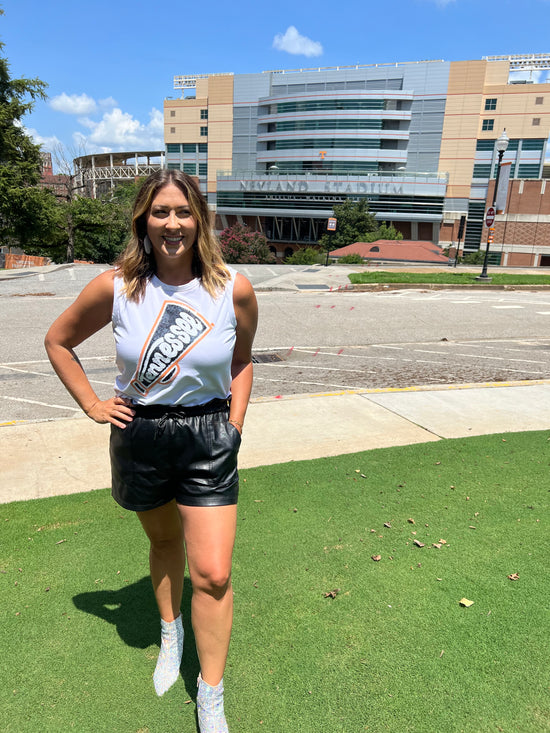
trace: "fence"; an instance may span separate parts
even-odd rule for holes
[[[15,254],[7,253],[0,256],[0,266],[6,269],[19,269],[46,265],[50,263],[49,258],[37,256],[33,256],[22,254]]]

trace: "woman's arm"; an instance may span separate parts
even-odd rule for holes
[[[250,282],[241,274],[237,274],[234,286],[233,299],[237,322],[236,339],[231,368],[232,379],[231,388],[232,396],[229,419],[237,428],[241,432],[251,392],[253,376],[252,353],[252,345],[257,325],[258,311],[256,298]]]
[[[83,290],[73,304],[59,316],[49,329],[45,339],[46,351],[55,371],[66,388],[85,413],[92,419],[99,423],[110,422],[122,428],[132,419],[133,411],[122,398],[114,397],[102,402],[94,391],[74,350],[77,346],[106,325],[111,321],[114,289],[114,272],[111,270],[103,273],[90,282]]]

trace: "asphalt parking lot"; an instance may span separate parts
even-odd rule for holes
[[[384,292],[354,292],[348,289],[347,270],[338,267],[238,266],[257,288],[261,320],[254,348],[255,378],[253,398],[366,389],[390,389],[451,384],[545,380],[550,377],[550,340],[547,336],[550,316],[550,292],[456,291],[403,290]],[[0,424],[81,416],[81,412],[56,378],[41,345],[48,326],[92,277],[105,268],[81,265],[31,273],[19,272],[10,279],[0,279],[0,299],[4,316],[0,370]],[[115,373],[112,335],[108,327],[80,347],[78,353],[97,392],[102,397],[110,396]]]

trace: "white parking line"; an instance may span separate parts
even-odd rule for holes
[[[458,356],[463,356],[472,358],[493,360],[497,360],[515,362],[521,362],[543,364],[547,362],[538,360],[518,359],[508,359],[504,357],[496,357],[480,355],[479,354],[475,355],[459,353],[454,354]]]
[[[382,348],[387,349],[402,350],[405,348],[403,347],[398,346],[382,345],[375,344],[371,345],[371,348]]]
[[[23,361],[10,362],[4,363],[0,363],[0,366],[3,366],[7,368],[16,365],[36,364],[40,364],[44,363],[48,364],[50,363],[49,359]],[[80,361],[109,361],[114,363],[114,358],[110,356],[93,356],[91,357],[79,357]]]
[[[414,349],[415,352],[422,353],[427,353],[441,355],[442,352],[440,351],[429,350],[423,349]]]
[[[547,373],[545,372],[537,371],[529,369],[524,369],[520,370],[507,367],[502,367],[502,369],[506,371],[510,371],[516,373],[526,374],[526,373],[542,375]]]
[[[0,398],[7,400],[9,400],[31,404],[39,405],[51,408],[66,410],[77,412],[81,412],[80,408],[76,408],[67,406],[63,406],[54,404],[46,403],[38,401],[4,395],[0,395]]]
[[[45,373],[28,370],[12,367],[10,366],[0,365],[1,368],[11,371],[27,374],[39,376],[43,376],[47,377],[56,376],[55,374],[51,373]]]
[[[262,366],[273,368],[284,368],[305,369],[320,370],[334,372],[342,372],[367,373],[367,370],[361,369],[350,369],[334,368],[327,366],[314,366],[295,364],[276,363],[270,362],[272,363],[256,364],[255,367]],[[375,371],[371,371],[368,373],[376,373]]]
[[[16,368],[10,366],[0,365],[0,367],[8,370],[26,374],[38,376],[53,377],[58,376],[54,373],[44,373],[27,370]],[[111,386],[113,382],[107,382],[88,378],[89,383],[107,385]]]
[[[353,390],[357,389],[357,385],[344,385],[334,384],[323,382],[296,381],[295,381],[294,384],[312,385],[314,386],[329,387],[343,389],[349,389]],[[265,381],[274,382],[282,384],[287,384],[286,380],[282,379],[274,379],[258,377],[254,377],[259,381]]]
[[[299,352],[300,353],[312,354],[320,356],[337,356],[340,358],[370,359],[383,360],[391,360],[395,361],[398,360],[397,357],[391,357],[371,356],[364,354],[360,355],[356,355],[347,353],[344,355],[332,352],[326,352],[319,350],[314,351],[310,350],[295,348],[293,351],[293,353]]]

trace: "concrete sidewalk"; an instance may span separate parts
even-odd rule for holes
[[[413,388],[402,390],[363,390],[352,392],[256,399],[249,405],[240,457],[241,468],[323,457],[367,450],[494,433],[550,429],[550,379],[538,382],[453,386],[433,388]],[[10,425],[0,428],[2,447],[2,483],[0,487],[0,503],[74,493],[110,486],[108,450],[109,426],[96,424],[84,417],[69,419]]]

